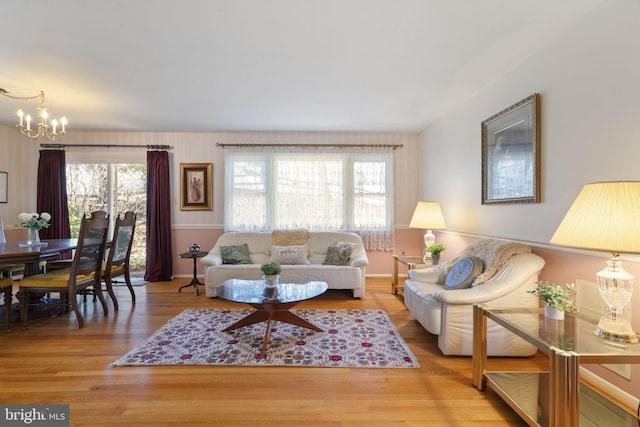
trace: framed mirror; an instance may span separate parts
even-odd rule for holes
[[[482,122],[482,204],[533,203],[540,203],[539,178],[539,94],[535,93],[487,119]]]

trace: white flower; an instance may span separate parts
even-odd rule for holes
[[[43,228],[47,228],[50,226],[49,222],[52,216],[48,213],[44,212],[42,214],[34,213],[22,213],[17,216],[20,222],[20,226],[39,230]]]
[[[20,213],[18,216],[18,218],[21,223],[26,222],[27,222],[32,218],[32,214],[28,213]]]

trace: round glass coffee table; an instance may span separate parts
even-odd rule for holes
[[[217,296],[230,301],[249,304],[255,311],[224,329],[223,333],[267,320],[266,329],[261,352],[261,357],[265,357],[272,321],[278,321],[302,327],[316,331],[323,332],[320,328],[291,312],[290,309],[302,301],[310,299],[320,295],[326,291],[328,287],[327,283],[320,281],[311,281],[302,277],[281,275],[280,283],[272,287],[266,285],[264,279],[258,276],[236,279],[231,279],[224,281],[218,290]]]

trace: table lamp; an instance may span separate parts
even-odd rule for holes
[[[624,307],[630,302],[633,291],[634,277],[623,269],[619,253],[640,253],[640,182],[601,182],[586,184],[581,191],[565,216],[552,238],[550,242],[564,246],[585,249],[607,251],[612,254],[605,269],[596,274],[598,289],[607,306],[607,310],[600,320],[594,332],[599,337],[618,342],[637,343],[638,337],[624,317]]]
[[[445,229],[446,225],[444,219],[439,203],[431,201],[426,201],[422,202],[418,202],[409,225],[410,228],[420,228],[426,230],[424,237],[425,247],[428,247],[435,243],[435,236],[431,231],[435,229]],[[428,251],[425,254],[425,259],[430,259],[431,255]]]

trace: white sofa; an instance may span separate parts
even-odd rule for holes
[[[536,282],[545,263],[542,258],[532,253],[528,246],[490,239],[483,239],[468,248],[452,260],[437,267],[409,270],[404,289],[404,300],[407,307],[417,321],[430,332],[438,336],[438,346],[444,355],[472,356],[473,348],[473,304],[480,304],[489,307],[526,307],[537,308],[539,304],[538,299],[526,291],[537,288]],[[487,350],[489,356],[530,356],[536,352],[536,348],[489,319],[487,335]],[[456,262],[465,257],[479,255],[485,264],[484,282],[465,289],[445,289],[444,282],[446,275]],[[518,248],[512,253],[503,253],[502,260],[478,253],[477,248],[485,249],[493,245],[497,250],[508,246]],[[494,274],[487,269],[497,270]]]
[[[360,298],[364,296],[365,288],[365,276],[368,259],[361,238],[357,234],[344,232],[310,232],[307,244],[311,250],[311,254],[308,258],[310,264],[282,264],[282,274],[293,273],[298,276],[303,275],[307,278],[326,282],[329,289],[352,289],[354,298]],[[205,290],[207,297],[217,297],[217,288],[227,279],[261,275],[260,266],[272,258],[267,253],[267,248],[272,242],[272,232],[228,232],[220,236],[206,257],[201,258],[200,262],[204,264]],[[248,243],[251,264],[223,264],[220,250],[220,246],[229,246],[240,245]],[[339,242],[346,242],[355,244],[348,265],[323,265],[329,247],[335,247]]]

